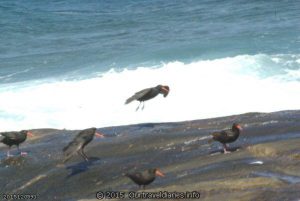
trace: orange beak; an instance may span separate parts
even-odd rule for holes
[[[243,130],[243,128],[239,125],[237,125],[237,127],[239,130]]]
[[[155,175],[162,177],[166,176],[159,170],[156,170]]]
[[[168,94],[169,92],[169,89],[164,86],[162,87],[161,88],[161,89],[163,92],[165,98]]]
[[[27,132],[27,136],[32,137],[34,137],[33,133],[29,131]]]
[[[102,138],[105,137],[102,133],[95,132],[95,136]]]

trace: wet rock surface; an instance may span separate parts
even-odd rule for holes
[[[251,113],[219,118],[173,123],[144,124],[104,128],[98,129],[106,134],[106,138],[95,138],[86,148],[86,152],[91,161],[86,162],[76,154],[68,163],[62,164],[62,148],[71,141],[78,131],[48,129],[38,129],[33,131],[35,138],[28,140],[19,147],[29,154],[25,156],[18,156],[17,149],[12,149],[11,153],[17,155],[11,158],[6,158],[6,147],[1,144],[0,151],[0,184],[1,194],[32,194],[37,196],[37,200],[96,200],[96,192],[101,191],[118,191],[122,192],[141,191],[131,180],[122,175],[126,172],[158,167],[165,173],[165,177],[156,179],[153,183],[146,187],[145,192],[157,192],[161,191],[176,192],[196,191],[201,193],[201,200],[284,200],[299,201],[300,195],[300,111],[285,111],[273,113]],[[211,144],[207,143],[211,132],[227,128],[231,126],[233,122],[238,122],[243,126],[244,130],[237,141],[229,145],[232,153],[223,155],[221,144],[215,142]]]

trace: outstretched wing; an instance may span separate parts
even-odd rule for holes
[[[139,100],[137,99],[141,98],[151,91],[152,88],[148,88],[146,89],[145,89],[135,93],[135,94],[126,100],[125,104],[127,104],[135,100]]]

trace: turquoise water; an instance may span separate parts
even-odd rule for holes
[[[179,61],[188,62],[204,59],[213,59],[247,54],[254,55],[260,53],[271,55],[278,54],[299,54],[300,48],[300,11],[300,3],[296,1],[226,1],[201,1],[191,0],[187,1],[141,0],[128,0],[122,1],[114,0],[80,1],[72,0],[47,2],[35,0],[22,1],[2,0],[0,4],[0,30],[1,34],[0,43],[0,83],[7,83],[59,76],[77,78],[91,75],[97,72],[104,72],[112,68],[119,69],[143,66],[149,67],[159,65],[163,62]],[[299,69],[299,65],[291,67]]]

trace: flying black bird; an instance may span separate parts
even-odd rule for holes
[[[19,148],[19,144],[23,143],[27,138],[27,136],[32,137],[33,137],[33,134],[30,132],[26,130],[23,130],[18,132],[16,131],[8,132],[4,132],[0,133],[0,141],[5,144],[9,146],[9,148],[7,152],[7,157],[14,156],[10,154],[10,150],[11,146],[16,145],[18,150],[20,154],[20,155],[24,155],[28,154],[25,152],[21,152]]]
[[[170,91],[169,86],[157,85],[156,87],[148,88],[135,93],[135,94],[126,100],[125,104],[127,104],[135,100],[140,101],[140,103],[136,110],[137,112],[142,102],[143,104],[143,105],[142,109],[144,109],[144,101],[146,101],[155,97],[160,93],[164,95],[164,97],[166,97]]]
[[[96,128],[90,128],[88,129],[87,129],[80,131],[77,135],[67,146],[63,148],[64,155],[64,161],[62,162],[65,162],[71,158],[73,154],[77,153],[76,152],[80,155],[87,161],[88,161],[88,158],[84,152],[84,148],[87,144],[93,140],[95,134],[98,137],[104,137],[104,135],[100,133],[96,132]]]
[[[156,176],[164,177],[165,176],[159,169],[155,168],[156,169],[149,169],[141,172],[127,173],[124,175],[128,177],[140,187],[142,186],[144,190],[145,188],[145,186],[150,184],[151,183],[155,180]]]
[[[208,140],[210,141],[208,142],[217,141],[223,144],[224,150],[224,154],[229,153],[228,148],[226,144],[227,143],[231,143],[237,140],[239,136],[242,129],[242,128],[239,124],[235,123],[234,122],[231,129],[224,130],[217,132],[212,133],[212,139]]]

